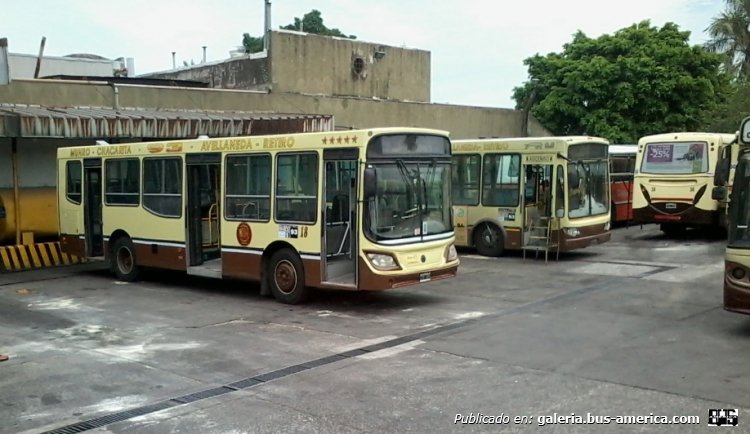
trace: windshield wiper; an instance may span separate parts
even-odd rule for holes
[[[417,208],[411,208],[411,196],[409,193],[414,190],[411,184],[413,178],[405,164],[402,159],[396,159],[396,164],[399,170],[401,176],[406,185],[407,192],[407,209],[402,212],[401,215],[402,220],[404,219],[413,217],[419,210],[419,204],[417,204]]]
[[[424,201],[423,202],[424,208],[423,212],[429,212],[429,199],[427,186],[429,182],[430,187],[432,187],[437,170],[437,162],[435,158],[432,158],[425,177],[430,180],[426,181],[420,177],[420,181],[422,185],[422,189],[424,197]]]

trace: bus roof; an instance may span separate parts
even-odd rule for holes
[[[718,133],[710,132],[674,132],[672,133],[667,133],[651,135],[642,137],[639,141],[639,144],[667,141],[705,141],[718,138],[723,144],[728,144],[736,140],[737,134]]]
[[[389,127],[354,130],[342,130],[322,132],[296,133],[231,137],[185,139],[164,141],[122,143],[99,143],[90,145],[58,148],[57,154],[58,158],[103,157],[109,157],[129,155],[159,155],[170,154],[175,155],[194,152],[203,152],[250,151],[309,150],[328,148],[349,147],[365,147],[372,137],[389,134],[415,134],[436,135],[449,137],[449,132],[435,129],[407,127]]]
[[[635,155],[637,152],[638,145],[634,144],[611,144],[608,149],[610,155]]]
[[[539,136],[535,137],[520,137],[498,138],[489,138],[469,139],[453,140],[453,142],[460,143],[487,143],[498,142],[507,143],[512,142],[516,143],[535,142],[543,141],[547,142],[552,141],[556,141],[565,142],[571,144],[582,142],[596,142],[609,143],[608,140],[600,137],[588,136]]]
[[[566,152],[568,146],[589,143],[596,143],[604,145],[609,145],[609,141],[603,138],[587,136],[542,136],[538,137],[499,138],[452,140],[452,149],[454,153],[467,153],[484,152],[501,150],[510,150],[516,152],[541,153],[554,152]]]

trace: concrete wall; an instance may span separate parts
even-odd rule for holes
[[[20,185],[25,188],[52,187],[56,186],[56,152],[59,147],[89,145],[93,144],[93,140],[50,139],[46,138],[17,139],[18,159],[18,169]],[[11,138],[0,138],[0,189],[8,189],[13,187],[11,151]]]
[[[100,76],[105,76],[112,77],[115,66],[115,62],[111,60],[103,60],[79,58],[72,58],[44,56],[40,67],[40,77],[59,75]],[[11,79],[26,78],[33,78],[36,67],[37,57],[36,55],[9,53],[10,74]]]
[[[271,33],[270,59],[274,92],[282,92],[390,99],[424,102],[430,102],[430,51],[394,47],[348,39],[327,37],[297,32],[276,31]],[[361,62],[362,70],[356,71],[355,62]]]
[[[520,111],[508,109],[392,101],[293,94],[266,93],[250,91],[235,91],[215,89],[198,89],[126,85],[118,86],[120,107],[160,108],[218,110],[269,111],[277,112],[333,114],[337,128],[363,128],[385,126],[412,126],[436,128],[450,131],[453,138],[499,137],[512,137],[521,135],[522,115]],[[6,86],[0,86],[0,101],[21,104],[34,104],[48,106],[74,106],[115,107],[113,86],[99,84],[45,80],[17,80]],[[532,135],[550,135],[533,117],[529,127]]]
[[[195,81],[209,83],[210,87],[228,89],[268,90],[271,82],[269,60],[264,54],[263,56],[252,56],[235,58],[224,61],[197,65],[174,70],[142,75],[139,77]]]

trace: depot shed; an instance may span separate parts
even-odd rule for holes
[[[120,109],[100,107],[50,107],[0,104],[0,244],[30,245],[37,241],[55,241],[58,233],[55,185],[57,147],[92,145],[98,140],[117,143],[178,139],[193,139],[199,136],[224,137],[326,131],[334,130],[333,115],[317,114],[290,114],[241,111],[205,111],[142,109],[134,108]]]

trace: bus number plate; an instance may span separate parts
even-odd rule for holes
[[[676,203],[666,203],[666,209],[676,209]]]
[[[431,280],[431,276],[430,272],[423,272],[425,273],[420,273],[419,278],[420,283],[429,281]]]

